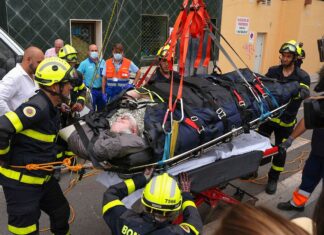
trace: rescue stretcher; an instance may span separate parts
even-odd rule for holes
[[[190,150],[177,155],[171,158],[165,160],[161,160],[153,163],[139,165],[130,167],[128,166],[117,165],[110,162],[100,162],[100,166],[106,171],[112,172],[116,172],[124,177],[128,178],[135,174],[141,173],[145,168],[150,167],[154,167],[158,171],[164,171],[167,169],[172,169],[172,167],[176,167],[184,163],[193,159],[198,159],[203,158],[204,154],[212,149],[214,149],[222,143],[226,143],[230,142],[233,138],[238,136],[245,132],[242,126],[237,128],[234,128],[225,134],[214,139]],[[251,121],[249,124],[251,130],[256,129],[261,123],[265,121],[261,117]],[[287,105],[287,103],[271,111],[268,118],[276,117]],[[253,162],[251,158],[252,163],[251,168],[253,168],[255,163],[257,167],[260,162]],[[244,175],[253,171],[243,173]],[[248,167],[245,171],[249,171]]]
[[[250,146],[250,152],[248,147],[240,153],[240,148],[228,152],[226,157],[222,159],[218,158],[220,152],[224,150],[224,146],[232,144],[230,142],[211,146],[207,149],[207,143],[199,149],[193,150],[195,152],[187,153],[191,155],[190,159],[184,159],[168,167],[157,167],[155,171],[159,172],[166,171],[171,175],[176,176],[182,172],[187,172],[192,182],[191,191],[195,196],[197,206],[205,202],[214,207],[221,200],[227,203],[238,203],[238,200],[222,192],[219,186],[229,185],[235,188],[240,195],[246,194],[256,200],[253,196],[229,183],[230,181],[241,177],[253,172],[257,171],[260,164],[267,161],[278,152],[278,147],[272,147],[269,139],[253,132],[254,138],[247,140],[249,134],[246,134],[245,143]],[[120,182],[125,178],[130,178],[132,174],[122,174],[110,171],[102,172],[97,178],[97,181],[108,187]],[[141,196],[143,190],[139,189],[127,197],[123,201],[129,209]],[[243,134],[237,137],[237,142],[242,142]],[[197,150],[200,150],[199,155],[193,155]],[[257,143],[253,143],[256,139],[261,140]]]

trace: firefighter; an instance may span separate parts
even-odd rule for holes
[[[85,102],[86,96],[86,87],[84,83],[83,82],[83,78],[82,73],[76,70],[75,67],[76,64],[78,59],[77,54],[77,52],[74,47],[73,47],[68,44],[65,45],[65,46],[60,49],[58,53],[58,57],[64,60],[70,64],[73,68],[74,83],[70,85],[74,86],[73,87],[73,91],[71,93],[71,101],[70,108],[71,106],[71,111],[75,111],[79,112],[83,110]],[[62,108],[65,110],[66,106]]]
[[[283,141],[287,139],[292,132],[297,121],[296,117],[300,106],[303,100],[309,96],[310,77],[306,72],[295,65],[295,62],[298,56],[298,53],[295,40],[290,40],[282,45],[279,51],[280,55],[281,65],[270,67],[266,75],[267,77],[274,78],[282,82],[297,81],[300,85],[299,94],[291,99],[283,114],[277,118],[273,118],[268,122],[261,125],[258,130],[262,134],[269,137],[274,132],[275,137],[275,145],[279,146]],[[265,191],[269,194],[275,194],[277,187],[277,182],[280,174],[284,169],[286,155],[285,151],[273,157],[272,166],[268,174],[268,182]]]
[[[8,219],[8,230],[14,234],[39,234],[39,225],[38,221],[42,210],[50,216],[50,226],[52,234],[69,234],[69,226],[68,221],[70,213],[68,201],[63,194],[61,189],[57,181],[53,179],[51,172],[35,168],[35,165],[25,165],[30,164],[40,164],[52,162],[56,160],[56,137],[58,133],[60,125],[60,116],[57,108],[62,102],[67,102],[72,88],[71,83],[72,79],[71,74],[72,69],[70,65],[63,60],[56,57],[52,57],[42,61],[37,68],[35,75],[35,81],[38,82],[40,88],[39,92],[17,108],[15,111],[11,111],[0,117],[0,159],[4,162],[0,168],[0,185],[2,185],[7,205]]]
[[[182,190],[182,194],[176,181],[171,176],[166,173],[154,177],[146,184],[151,177],[154,169],[147,168],[143,174],[137,175],[131,179],[128,179],[111,187],[105,192],[103,200],[103,216],[105,221],[114,235],[123,234],[141,235],[148,234],[160,235],[187,234],[201,234],[203,225],[200,216],[190,193],[190,181],[187,174],[180,174],[180,183]],[[144,208],[144,212],[139,214],[125,207],[121,200],[136,190],[145,186],[142,196],[141,201]],[[183,222],[179,225],[171,223],[180,210],[182,210],[183,216]]]

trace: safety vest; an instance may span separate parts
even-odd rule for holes
[[[106,76],[108,79],[111,78],[125,79],[129,79],[130,75],[129,70],[131,63],[131,61],[125,58],[123,58],[122,63],[120,68],[117,73],[113,62],[113,59],[111,58],[106,61]]]

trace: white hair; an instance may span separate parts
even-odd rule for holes
[[[129,118],[131,124],[131,128],[135,130],[135,132],[138,136],[139,132],[138,134],[138,127],[137,122],[133,115],[131,113],[125,112],[127,113],[123,113],[121,116],[121,117],[125,117],[125,116]]]

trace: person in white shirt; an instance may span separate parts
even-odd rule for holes
[[[24,102],[34,95],[36,90],[38,90],[38,87],[34,81],[33,77],[37,67],[44,58],[44,54],[41,49],[32,46],[25,49],[23,59],[21,64],[17,63],[15,68],[14,68],[7,73],[0,82],[0,116],[1,116],[10,111],[14,111],[18,107]]]
[[[54,47],[47,50],[46,50],[45,54],[45,58],[56,57],[57,57],[57,55],[59,51],[64,45],[64,41],[61,39],[56,39],[54,43]]]

